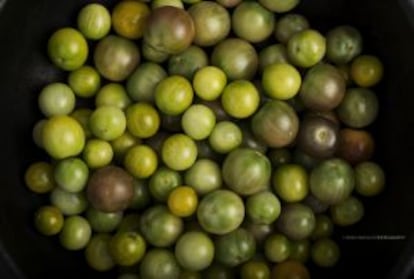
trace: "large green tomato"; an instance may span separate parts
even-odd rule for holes
[[[270,162],[265,155],[255,150],[248,148],[240,148],[233,151],[225,158],[222,169],[223,179],[227,186],[238,194],[245,195],[250,195],[266,189],[268,188],[270,182],[271,170],[271,166]]]
[[[56,159],[62,159],[78,155],[83,150],[85,143],[85,136],[84,131],[81,125],[74,118],[67,116],[52,116],[44,125],[42,131],[42,140],[44,148],[50,156]]]
[[[200,224],[204,230],[210,233],[218,234],[222,235],[230,232],[239,227],[243,220],[245,215],[245,208],[242,200],[238,195],[231,191],[227,190],[215,190],[204,197],[200,203],[197,212],[197,217]]]
[[[55,65],[61,69],[68,71],[74,70],[82,66],[85,62],[88,56],[88,45],[86,40],[80,32],[73,28],[62,28],[53,33],[48,42],[48,53],[50,58]]]
[[[214,256],[214,251],[215,251],[213,242],[210,237],[206,234],[202,232],[191,231],[184,234],[179,238],[175,247],[175,255],[178,262],[187,270],[195,271],[202,270],[206,268],[212,263]]]

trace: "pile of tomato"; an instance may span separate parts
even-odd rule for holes
[[[306,263],[311,262],[321,267],[333,267],[340,258],[340,249],[335,240],[334,227],[350,226],[361,220],[365,212],[361,198],[381,194],[385,184],[384,171],[372,159],[376,144],[368,129],[378,115],[378,102],[375,90],[383,76],[383,65],[377,57],[364,52],[362,34],[349,25],[337,26],[325,34],[313,28],[306,17],[296,12],[298,0],[272,0],[247,1],[233,0],[202,1],[166,0],[144,1],[125,0],[108,7],[97,3],[85,5],[78,13],[76,27],[65,26],[52,33],[47,43],[48,55],[54,66],[67,73],[67,79],[46,84],[39,94],[38,105],[43,116],[33,128],[33,139],[51,160],[31,163],[25,174],[26,186],[35,193],[49,196],[50,203],[39,208],[35,214],[34,225],[39,232],[48,236],[56,236],[63,247],[69,250],[84,250],[85,259],[92,269],[103,272],[119,267],[119,278],[163,279],[186,278],[311,278]]]

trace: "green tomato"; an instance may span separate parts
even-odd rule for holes
[[[176,187],[182,185],[182,180],[181,176],[179,172],[165,167],[161,167],[156,170],[154,174],[150,178],[148,187],[152,197],[154,197],[157,201],[166,202],[169,195],[172,190]]]
[[[280,43],[286,44],[290,39],[293,36],[297,33],[307,29],[309,28],[309,23],[307,19],[303,16],[299,14],[290,13],[281,17],[278,21],[276,25],[275,32],[275,36]]]
[[[297,0],[259,0],[260,5],[261,4],[268,9],[273,12],[282,13],[288,12],[295,8],[299,3],[301,1]]]
[[[64,222],[64,218],[62,213],[58,207],[52,206],[42,206],[36,211],[34,221],[35,226],[38,231],[44,235],[49,236],[55,235],[59,233],[62,229]]]
[[[269,261],[279,263],[284,261],[288,259],[290,255],[291,249],[290,245],[291,245],[290,241],[289,240],[285,235],[281,234],[271,234],[266,240],[264,246],[264,253],[266,257]]]
[[[334,224],[341,226],[349,226],[354,224],[360,221],[364,214],[364,207],[361,201],[356,198],[351,196],[345,200],[340,203],[333,205],[330,209],[332,219]]]
[[[126,109],[130,105],[131,101],[124,86],[118,83],[109,83],[102,87],[98,92],[95,99],[95,103],[96,107],[107,106],[114,106],[122,110]]]
[[[150,279],[178,279],[180,274],[180,267],[173,253],[168,250],[164,249],[153,249],[148,251],[142,260],[140,267],[140,274],[141,278]]]
[[[162,146],[161,152],[161,156],[164,163],[170,168],[177,171],[181,171],[185,170],[189,168],[193,165],[196,160],[197,156],[197,147],[193,139],[186,135],[182,134],[175,134],[168,137],[164,142]]]
[[[256,244],[255,240],[253,236],[250,232],[242,228],[238,228],[228,233],[218,237],[215,243],[215,258],[218,262],[223,264],[227,266],[234,267],[246,262],[252,258],[256,252]]]
[[[56,115],[65,115],[70,114],[73,110],[75,106],[75,97],[74,93],[71,88],[67,85],[63,83],[52,83],[43,88],[38,98],[38,104],[40,109],[44,115],[48,117]]]
[[[138,145],[130,148],[125,155],[124,164],[125,167],[131,175],[132,174],[136,178],[148,178],[156,171],[158,164],[157,154],[155,152],[150,146],[141,144],[143,145]]]
[[[223,154],[228,153],[240,146],[242,142],[242,132],[238,125],[230,121],[221,121],[216,124],[208,139],[210,145],[213,150],[219,153]]]
[[[211,55],[211,64],[222,69],[225,73],[229,81],[230,80],[249,80],[253,78],[256,73],[258,66],[258,55],[254,46],[245,40],[238,38],[227,38],[216,44]]]
[[[88,56],[89,51],[87,41],[80,32],[73,28],[61,28],[54,32],[49,39],[48,44],[48,54],[52,62],[59,68],[67,71],[71,71],[76,69],[82,66],[85,62]]]
[[[327,58],[333,62],[337,64],[346,64],[348,63],[362,52],[362,37],[359,31],[355,28],[351,26],[347,25],[343,25],[335,28],[331,30],[327,33]]]
[[[265,91],[270,97],[275,99],[286,100],[291,98],[295,96],[299,91],[301,84],[301,78],[300,74],[297,69],[289,64],[279,63],[277,64],[272,64],[264,68],[262,79],[262,84]]]
[[[308,195],[309,189],[308,175],[306,171],[302,166],[294,164],[286,164],[277,168],[273,175],[272,184],[275,191],[278,196],[283,200],[287,202],[297,202],[302,200]]]
[[[361,195],[370,197],[378,194],[382,192],[385,186],[385,176],[384,172],[380,166],[376,163],[372,162],[363,162],[355,166],[355,190]]]
[[[100,233],[108,233],[113,231],[118,227],[122,220],[123,216],[123,212],[110,212],[112,213],[103,212],[93,208],[94,207],[89,207],[87,211],[86,212],[86,217],[90,224],[93,231]]]
[[[192,80],[195,72],[199,69],[204,67],[208,65],[208,57],[206,51],[199,47],[194,45],[191,45],[186,49],[182,52],[171,56],[168,61],[168,71],[169,75],[179,75],[184,77],[188,79],[188,80]]]
[[[294,240],[301,240],[305,239],[310,236],[314,229],[315,225],[315,217],[314,213],[311,208],[305,205],[298,203],[291,203],[285,205],[282,209],[281,215],[279,217],[277,221],[277,227],[281,233],[285,234],[289,239]]]
[[[223,180],[228,188],[241,195],[251,195],[267,189],[269,187],[271,175],[271,164],[265,155],[251,148],[239,148],[229,153],[223,162],[222,169]]]
[[[322,214],[316,216],[315,227],[311,237],[315,240],[315,239],[319,239],[332,236],[334,225],[332,221],[328,216]]]
[[[217,189],[222,187],[222,179],[220,166],[214,161],[209,159],[199,159],[194,163],[192,167],[187,170],[184,177],[185,184],[190,186],[196,191],[198,195],[204,195]]]
[[[76,216],[71,216],[66,219],[63,226],[61,233],[60,231],[59,239],[62,246],[68,250],[80,250],[85,248],[90,240],[92,232],[89,224],[87,220],[80,216],[74,215]]]
[[[375,85],[380,82],[383,76],[383,65],[381,61],[376,56],[368,55],[360,55],[354,59],[351,65],[350,73],[353,81],[358,85],[362,87],[371,87]]]
[[[122,266],[131,266],[136,264],[142,259],[145,254],[146,248],[146,243],[143,237],[139,234],[135,232],[121,232],[114,235],[109,242],[109,250],[112,257],[115,263]]]
[[[48,163],[44,162],[37,162],[30,165],[27,169],[24,177],[26,186],[33,192],[40,194],[44,193],[48,193],[54,189],[56,185],[53,174],[54,172],[52,165]]]
[[[292,260],[298,261],[304,263],[309,259],[310,253],[310,241],[306,239],[305,240],[291,241],[290,248],[290,252],[289,259]]]
[[[232,14],[232,27],[234,32],[237,36],[246,40],[250,42],[257,43],[263,41],[269,37],[272,33],[274,29],[275,23],[275,18],[274,13],[264,7],[258,3],[252,1],[250,2],[243,2],[236,7]]]
[[[184,112],[191,104],[193,100],[193,90],[190,82],[185,78],[181,76],[174,75],[166,78],[159,82],[155,89],[155,101],[156,105],[160,111],[168,115],[178,115]]]
[[[265,262],[256,260],[250,260],[242,265],[240,271],[241,275],[240,279],[269,279],[270,277],[270,270],[268,266]]]
[[[160,81],[167,77],[167,73],[158,63],[147,62],[139,65],[136,69],[130,76],[127,81],[126,87],[129,97],[135,101],[141,101],[151,103],[155,102],[154,101],[155,88]]]
[[[101,81],[100,76],[96,69],[92,67],[88,66],[83,66],[71,72],[68,77],[68,83],[76,95],[80,97],[85,97],[85,98],[94,96],[97,91],[100,87]]]
[[[244,204],[240,196],[229,190],[216,190],[209,193],[202,198],[197,209],[197,218],[199,223],[204,230],[210,233],[222,235],[231,232],[240,226],[245,216],[245,209]]]
[[[82,151],[85,144],[85,134],[81,125],[74,118],[64,115],[59,116],[54,116],[50,118],[44,125],[42,133],[43,143],[44,148],[50,156],[56,159],[62,159],[78,155]]]
[[[61,189],[58,187],[51,192],[50,197],[51,204],[59,208],[64,215],[76,215],[81,213],[85,211],[88,203],[84,192],[75,193],[71,193]]]
[[[346,92],[344,97],[339,105],[337,109],[338,116],[341,121],[346,125],[353,128],[364,128],[368,126],[374,122],[378,115],[379,111],[379,102],[376,94],[372,91],[368,89],[362,88],[351,88]]]
[[[107,8],[102,5],[97,3],[93,3],[84,6],[80,11],[77,18],[77,24],[78,28],[86,38],[93,40],[97,40],[101,39],[106,36],[109,32],[111,27],[111,16]]]
[[[148,243],[154,246],[159,247],[168,247],[174,244],[183,231],[183,221],[178,217],[174,215],[170,212],[166,206],[162,205],[156,205],[144,211],[140,220],[140,224],[142,233]]]
[[[334,159],[325,160],[312,170],[310,176],[310,191],[320,201],[327,204],[337,204],[349,197],[354,188],[355,180],[353,170],[347,162],[341,159]]]
[[[245,80],[238,80],[230,83],[225,87],[221,97],[221,101],[224,111],[233,117],[241,119],[246,118],[250,116],[258,109],[260,101],[260,97],[259,93],[257,89],[252,82]]]
[[[216,117],[213,111],[208,107],[204,105],[200,104],[194,104],[189,107],[184,113],[181,119],[181,123],[183,131],[194,140],[201,140],[207,138],[211,133],[216,123]]]
[[[161,119],[158,112],[151,104],[138,102],[128,107],[126,111],[127,125],[128,131],[133,135],[139,138],[148,138],[154,136],[157,132],[160,126]]]
[[[248,197],[246,203],[246,211],[247,215],[253,223],[258,224],[269,225],[273,223],[279,216],[281,212],[281,205],[278,197],[269,191],[265,191],[254,194]]]
[[[217,67],[213,66],[205,66],[196,71],[192,81],[195,92],[196,95],[200,98],[207,101],[212,101],[217,99],[221,94],[225,87],[227,83],[227,79],[226,75],[223,70]]]
[[[214,256],[214,244],[210,237],[206,234],[202,232],[192,231],[183,234],[178,240],[175,247],[175,255],[178,262],[184,269],[192,271],[199,271],[204,269],[208,267],[212,263]]]
[[[297,66],[305,68],[311,67],[321,61],[325,54],[326,50],[326,41],[324,37],[317,31],[312,29],[307,29],[295,34],[288,42],[287,48],[289,57],[291,62]]]
[[[82,191],[85,187],[89,176],[89,172],[88,165],[82,160],[78,158],[67,158],[58,162],[54,170],[54,177],[57,184],[64,190],[71,192],[78,192]]]
[[[328,238],[324,238],[317,241],[312,245],[311,250],[311,256],[314,263],[319,266],[324,267],[331,267],[335,265],[338,261],[340,257],[340,251],[338,245],[332,240]]]
[[[113,156],[113,151],[111,145],[106,141],[98,139],[91,139],[86,142],[85,147],[83,151],[83,158],[89,168],[94,169],[103,167],[108,165],[111,163]]]
[[[120,109],[116,107],[110,106],[103,106],[95,109],[93,113],[91,114],[89,124],[91,131],[93,135],[100,139],[108,141],[113,140],[117,138],[123,134],[126,128],[126,118],[124,112]]]
[[[95,234],[90,240],[85,250],[85,257],[87,262],[89,266],[98,271],[107,271],[111,269],[116,265],[109,251],[109,243],[111,236],[107,234]]]

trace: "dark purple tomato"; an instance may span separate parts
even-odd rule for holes
[[[96,170],[90,177],[87,187],[87,197],[92,206],[96,209],[105,212],[117,212],[126,209],[130,204],[134,196],[133,177],[120,167],[112,166],[109,166]]]
[[[159,52],[169,54],[177,54],[181,52],[191,45],[195,35],[195,25],[189,13],[183,9],[171,6],[163,6],[152,11],[152,12],[147,21],[147,26],[144,35],[144,42],[146,43]]]
[[[339,131],[339,143],[338,148],[336,152],[337,156],[347,161],[351,164],[354,165],[361,162],[368,161],[372,156],[374,152],[375,147],[375,143],[373,138],[370,133],[364,130],[345,128]]]
[[[337,148],[338,144],[338,128],[336,124],[324,118],[316,116],[309,116],[304,119],[301,123],[297,139],[297,144],[300,149],[306,153],[314,157],[321,159],[331,157],[335,152]]]

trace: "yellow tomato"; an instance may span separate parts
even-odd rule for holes
[[[173,214],[180,217],[187,217],[191,215],[196,211],[198,203],[198,198],[196,193],[194,189],[188,186],[179,186],[174,189],[169,195],[168,200],[168,207]]]
[[[112,14],[112,24],[115,31],[118,34],[129,39],[137,39],[142,38],[145,27],[146,20],[150,13],[150,9],[145,3],[136,1],[122,1],[117,4],[114,8]]]

